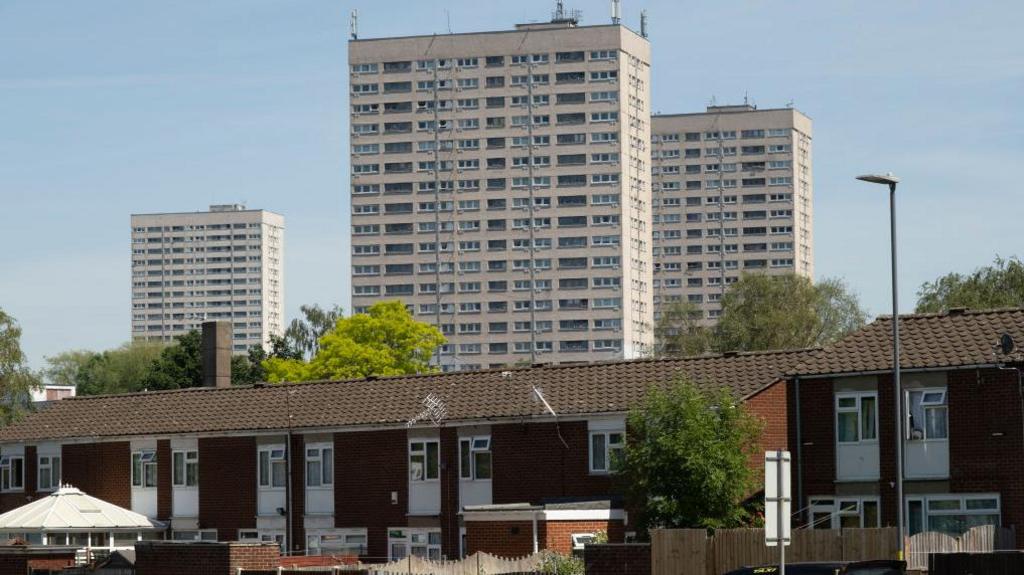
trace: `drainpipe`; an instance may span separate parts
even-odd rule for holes
[[[294,456],[292,445],[292,416],[290,406],[290,402],[291,390],[286,390],[287,432],[286,459],[287,465],[286,488],[287,497],[286,504],[287,508],[286,519],[286,527],[284,536],[285,548],[285,556],[290,555],[292,550],[293,498],[293,464],[292,457]]]
[[[532,533],[533,553],[537,553],[539,551],[538,536],[538,518],[537,516],[538,512],[534,511],[532,515]]]
[[[804,508],[803,507],[802,462],[802,440],[801,417],[800,390],[800,378],[797,376],[793,378],[795,389],[795,412],[796,442],[797,476],[796,480],[797,494],[797,510]]]

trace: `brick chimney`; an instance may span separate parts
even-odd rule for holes
[[[203,386],[208,387],[226,388],[231,386],[231,366],[232,350],[231,327],[230,322],[220,321],[207,321],[202,324],[201,353],[201,360],[203,376]]]

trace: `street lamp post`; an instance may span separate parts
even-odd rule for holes
[[[899,557],[902,561],[905,557],[905,528],[903,490],[903,426],[902,393],[900,375],[900,346],[897,269],[896,206],[895,201],[897,184],[900,179],[888,173],[883,175],[873,174],[857,176],[857,179],[866,182],[887,185],[889,189],[890,210],[891,270],[892,295],[893,382],[896,428],[896,478],[899,542]]]

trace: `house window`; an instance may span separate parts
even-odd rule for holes
[[[983,525],[1001,526],[1000,499],[999,494],[972,494],[968,495],[932,495],[907,499],[907,525],[910,536],[925,531],[936,531],[955,536],[959,536],[973,527]]]
[[[5,491],[18,491],[24,489],[24,456],[2,456],[0,459],[0,490]]]
[[[218,541],[218,532],[214,529],[208,529],[206,530],[173,530],[171,536],[171,540],[176,541]]]
[[[284,488],[286,484],[287,465],[285,456],[286,452],[283,445],[277,446],[268,446],[259,448],[258,455],[258,464],[259,486],[262,488]]]
[[[945,389],[924,389],[906,391],[908,415],[907,427],[908,439],[917,440],[948,439],[948,417],[947,394]]]
[[[867,394],[841,394],[836,396],[836,436],[839,443],[877,442],[877,396],[874,392]]]
[[[61,457],[55,456],[39,456],[38,461],[38,491],[48,491],[57,489],[60,485],[61,471]]]
[[[333,485],[333,448],[329,447],[315,446],[306,449],[306,483],[307,487],[325,487]]]
[[[596,542],[596,533],[572,533],[570,536],[572,550],[574,555],[579,555],[583,550],[586,544],[591,544]]]
[[[620,431],[610,432],[591,432],[590,437],[590,472],[595,473],[608,473],[617,471],[621,463],[624,445],[624,433]]]
[[[861,528],[875,528],[880,527],[879,499],[875,497],[851,497],[833,498],[811,498],[808,509],[810,518],[810,527],[816,529]]]
[[[460,478],[471,480],[490,480],[492,476],[492,456],[490,444],[490,437],[475,437],[460,439]]]
[[[149,488],[157,486],[157,458],[155,450],[144,450],[132,452],[132,486],[136,487]]]
[[[412,441],[409,445],[409,465],[410,481],[430,481],[439,479],[439,441]]]
[[[425,529],[392,528],[388,530],[389,550],[390,560],[402,559],[410,555],[433,560],[441,560],[441,530]]]
[[[177,450],[172,452],[172,484],[176,487],[196,487],[198,484],[198,452],[195,450]]]
[[[330,529],[307,534],[306,555],[367,555],[367,529]]]

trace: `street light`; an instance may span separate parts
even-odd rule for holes
[[[898,507],[899,553],[901,561],[905,556],[905,531],[903,489],[903,428],[902,396],[900,378],[900,348],[897,270],[896,229],[896,216],[895,193],[899,179],[889,173],[883,175],[873,174],[857,176],[857,180],[889,186],[890,209],[891,269],[892,295],[893,382],[896,420],[896,483]]]

